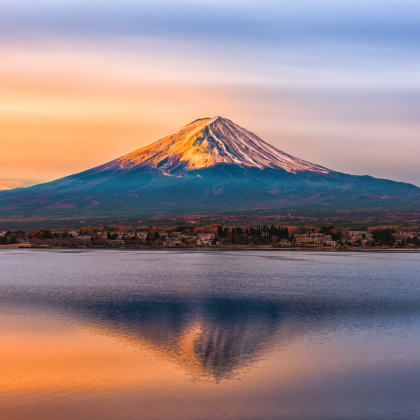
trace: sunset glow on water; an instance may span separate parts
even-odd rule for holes
[[[338,254],[302,252],[221,252],[39,251],[0,251],[0,267],[3,274],[0,283],[0,361],[2,368],[0,383],[0,419],[112,419],[116,418],[171,419],[252,419],[275,419],[281,417],[296,419],[340,418],[347,419],[414,419],[419,408],[418,355],[420,336],[418,267],[420,263],[418,254]]]

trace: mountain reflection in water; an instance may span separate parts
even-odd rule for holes
[[[419,410],[420,284],[419,280],[420,254],[279,252],[103,252],[23,251],[0,252],[0,392],[0,420],[88,420],[143,419],[147,420],[224,419],[239,420],[318,419],[376,420],[417,419]]]
[[[83,315],[95,325],[105,328],[112,333],[123,336],[131,342],[146,341],[156,350],[165,354],[193,371],[195,375],[211,377],[217,380],[231,376],[234,371],[247,364],[252,363],[271,342],[281,325],[285,315],[280,305],[270,302],[235,301],[226,299],[212,299],[200,302],[185,302],[140,301],[123,303],[119,302],[109,302],[82,308]]]
[[[373,323],[377,318],[379,326],[386,318],[400,318],[409,319],[420,314],[420,302],[378,299],[368,299],[358,304],[341,300],[322,299],[300,300],[281,300],[208,298],[197,300],[185,298],[181,299],[167,299],[161,296],[146,300],[120,294],[114,299],[101,295],[98,301],[94,298],[86,299],[73,294],[62,296],[50,295],[49,304],[60,312],[71,313],[93,328],[111,335],[120,337],[135,345],[148,345],[155,351],[190,370],[197,377],[218,380],[230,378],[242,368],[249,366],[273,346],[281,346],[300,336],[327,328],[331,330],[350,327],[355,324],[363,325],[367,316]],[[37,302],[38,292],[32,301],[27,294],[25,300],[29,298],[32,304]],[[48,300],[43,292],[43,305]]]

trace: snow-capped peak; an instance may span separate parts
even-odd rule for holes
[[[167,173],[176,170],[183,170],[190,171],[213,166],[219,164],[231,164],[243,167],[272,168],[280,168],[289,172],[308,171],[322,173],[329,173],[328,169],[322,167],[291,156],[279,150],[265,142],[257,136],[227,119],[219,117],[198,119],[183,127],[179,131],[156,142],[144,147],[102,166],[101,169],[132,169],[146,166],[159,169]]]

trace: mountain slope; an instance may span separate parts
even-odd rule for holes
[[[324,173],[329,173],[328,169],[307,162],[287,154],[273,147],[254,134],[226,119],[221,117],[199,119],[189,124],[174,134],[166,137],[148,146],[137,150],[98,168],[99,170],[116,169],[130,170],[141,167],[148,167],[171,172],[178,170],[188,171],[206,168],[219,164],[234,164],[242,167],[273,168],[280,168],[289,172],[308,171]]]
[[[224,118],[216,117],[197,120],[183,127],[179,132],[98,167],[48,183],[28,188],[0,192],[0,220],[30,220],[54,218],[84,219],[99,217],[121,218],[144,215],[165,214],[220,213],[267,210],[274,212],[291,211],[295,213],[302,211],[315,213],[322,210],[365,209],[399,209],[420,210],[420,189],[412,185],[364,176],[355,176],[336,172],[291,156],[271,146],[255,135]]]

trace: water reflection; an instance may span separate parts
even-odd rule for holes
[[[418,395],[420,328],[420,284],[418,280],[419,256],[396,257],[355,255],[297,254],[257,253],[186,254],[158,253],[45,253],[29,252],[0,254],[1,273],[0,278],[0,420],[89,419],[113,420],[117,418],[158,420],[211,419],[318,419],[322,418],[365,419],[417,419],[419,410]]]
[[[285,315],[280,306],[269,302],[236,301],[224,299],[212,299],[200,302],[185,302],[139,301],[122,303],[118,301],[79,307],[84,316],[99,328],[104,328],[111,333],[123,336],[132,342],[146,342],[157,351],[162,352],[192,370],[196,375],[210,377],[217,380],[231,376],[235,370],[252,362],[271,343]]]
[[[329,333],[344,328],[348,331],[362,328],[368,322],[370,326],[376,322],[376,329],[389,328],[396,319],[408,321],[419,316],[420,304],[416,301],[403,300],[369,299],[360,302],[326,299],[300,300],[253,300],[216,298],[198,299],[169,299],[159,296],[152,300],[144,300],[121,294],[115,299],[103,296],[99,298],[79,298],[73,293],[69,295],[50,297],[50,304],[58,311],[72,314],[90,327],[113,336],[118,336],[135,345],[148,346],[154,351],[187,368],[197,377],[219,380],[230,378],[243,368],[251,365],[274,346],[285,346],[291,341],[304,335],[327,329]],[[43,293],[43,305],[45,306],[45,293]]]

